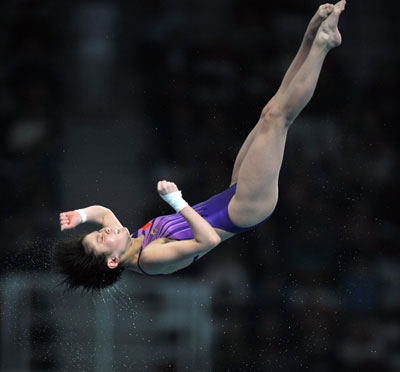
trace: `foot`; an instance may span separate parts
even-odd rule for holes
[[[311,46],[314,40],[320,26],[322,22],[326,20],[326,19],[332,12],[334,8],[334,4],[332,4],[327,3],[320,6],[319,7],[317,11],[310,21],[306,32],[305,39],[307,43]]]
[[[341,35],[337,27],[340,15],[345,10],[346,0],[342,0],[334,5],[333,9],[325,21],[323,21],[319,29],[316,37],[316,41],[318,44],[326,46],[329,50],[340,45],[342,40]]]
[[[331,14],[334,8],[334,5],[332,4],[327,3],[320,6],[319,7],[317,11],[313,17],[310,22],[310,24],[314,29],[314,27],[319,28],[319,27],[324,20]]]

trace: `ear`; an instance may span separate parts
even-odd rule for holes
[[[110,269],[114,269],[118,266],[119,262],[119,258],[117,255],[116,257],[110,258],[107,260],[107,265]]]

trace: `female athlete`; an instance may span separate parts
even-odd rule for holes
[[[288,129],[313,95],[325,57],[331,49],[341,44],[341,36],[337,27],[339,17],[345,7],[345,0],[334,4],[321,5],[310,22],[297,55],[291,64],[277,92],[263,109],[259,120],[243,144],[235,161],[230,188],[204,202],[191,207],[184,201],[176,185],[172,182],[162,181],[158,182],[157,189],[161,197],[171,205],[177,213],[153,219],[132,235],[118,220],[111,210],[100,206],[92,206],[83,209],[61,213],[60,220],[61,230],[71,229],[86,221],[99,223],[103,228],[73,241],[59,243],[55,251],[55,260],[67,286],[72,289],[81,286],[87,290],[99,290],[116,283],[124,269],[130,269],[139,273],[150,275],[169,274],[186,267],[203,256],[222,242],[238,233],[251,229],[268,219],[277,204],[278,194],[278,181]]]

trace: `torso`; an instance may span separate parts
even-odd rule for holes
[[[142,273],[137,262],[139,261],[141,266],[142,259],[151,249],[175,240],[179,241],[184,240],[194,239],[193,233],[185,219],[178,213],[170,215],[157,217],[150,221],[131,236],[137,239],[143,236],[141,246],[132,261],[132,270]],[[229,204],[236,191],[236,184],[232,184],[229,188],[222,192],[201,203],[192,206],[193,209],[211,225],[220,237],[222,242],[242,231],[245,231],[251,228],[240,228],[234,225],[231,220],[228,211]],[[164,267],[164,271],[173,272],[183,268],[191,264],[195,257],[185,261],[181,261],[178,267]],[[197,258],[204,256],[208,252],[201,252]],[[146,262],[146,266],[149,267],[149,262]],[[154,272],[158,269],[154,267]]]
[[[162,237],[153,241],[146,246],[146,250],[142,251],[142,258],[144,253],[153,247],[157,246],[160,244],[165,244],[169,242],[174,241],[174,239],[170,239]],[[138,273],[143,274],[141,270],[139,269],[138,264],[140,250],[139,248],[131,261],[129,269],[133,271]],[[220,237],[222,242],[237,234],[235,234],[218,228],[214,228],[214,229]],[[192,257],[186,261],[182,262],[179,266],[175,267],[170,267],[171,272],[175,272],[189,266],[193,261]],[[212,250],[208,250],[198,255],[198,259],[199,259]],[[141,242],[143,243],[144,238]]]

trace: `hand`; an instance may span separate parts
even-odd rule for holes
[[[163,180],[158,182],[157,187],[158,193],[161,195],[165,195],[169,194],[173,192],[179,191],[178,188],[175,183]]]
[[[70,212],[66,212],[60,213],[60,223],[61,231],[74,228],[82,222],[82,219],[79,213],[75,211],[68,211]]]

